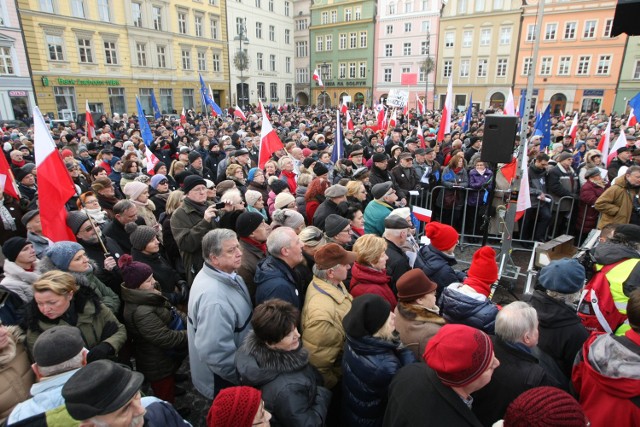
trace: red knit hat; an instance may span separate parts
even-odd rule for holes
[[[544,427],[548,426],[561,427],[583,427],[587,425],[587,419],[583,410],[578,402],[568,393],[557,388],[545,386],[531,389],[523,393],[510,403],[504,417],[504,427]]]
[[[207,427],[248,427],[252,426],[253,422],[261,401],[261,392],[254,388],[246,386],[236,386],[223,389],[214,400],[206,419]]]
[[[478,292],[486,296],[490,294],[490,286],[498,280],[498,266],[496,260],[496,254],[493,248],[487,246],[483,246],[473,254],[471,265],[467,273],[468,277],[464,281],[464,283],[475,289]]]
[[[445,324],[428,343],[423,356],[428,366],[434,370],[444,385],[454,387],[463,387],[473,382],[490,366],[493,356],[493,345],[488,335],[480,330],[465,325],[455,324]]]
[[[431,245],[442,252],[450,249],[457,244],[459,237],[458,232],[452,227],[448,225],[437,222],[429,222],[426,226],[425,231],[426,235],[430,240]]]

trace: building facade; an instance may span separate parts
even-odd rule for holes
[[[610,37],[616,5],[614,0],[576,0],[569,2],[553,1],[545,2],[543,19],[541,23],[539,51],[536,65],[532,63],[532,57],[538,6],[537,2],[525,5],[515,81],[515,92],[519,95],[526,86],[529,73],[534,72],[534,85],[533,100],[538,111],[543,111],[550,102],[552,114],[568,113],[573,111],[588,112],[598,112],[603,110],[608,114],[612,112],[626,44],[627,36],[623,34],[614,38]]]
[[[437,69],[437,88],[438,108],[443,108],[448,82],[451,75],[454,93],[453,107],[461,111],[467,108],[471,98],[476,109],[502,108],[513,84],[520,30],[521,0],[451,0],[444,6],[440,23]]]
[[[168,114],[186,109],[202,109],[199,74],[211,88],[216,102],[222,106],[229,105],[229,84],[227,55],[225,2],[218,0],[188,3],[172,0],[153,1],[149,0],[18,0],[38,104],[41,111],[57,119],[75,119],[77,114],[85,111],[84,104],[87,99],[91,111],[110,113],[136,113],[136,95],[140,99],[146,114],[152,114],[151,97],[153,92],[163,114]]]
[[[295,57],[294,61],[295,73],[295,101],[296,105],[308,105],[310,102],[310,78],[312,71],[310,71],[309,38],[309,28],[311,20],[311,15],[310,10],[311,4],[311,0],[294,0],[294,37]]]
[[[374,58],[373,54],[376,8],[376,2],[372,0],[314,0],[311,9],[311,25],[309,30],[310,48],[310,73],[318,69],[325,87],[321,87],[314,81],[311,85],[311,104],[327,107],[339,105],[345,96],[350,97],[352,103],[357,106],[364,104],[372,106]]]
[[[627,44],[620,73],[617,91],[613,111],[619,114],[623,114],[627,112],[627,105],[628,101],[640,92],[640,36],[627,37]]]
[[[423,99],[427,92],[427,110],[433,107],[435,76],[435,61],[438,45],[438,23],[440,11],[440,2],[425,0],[400,1],[396,0],[380,0],[377,13],[374,50],[375,62],[374,98],[380,102],[385,100],[392,89],[409,91],[409,107],[415,107],[416,97]],[[410,78],[403,83],[402,74],[416,74],[418,79]]]
[[[1,1],[0,6],[0,119],[6,120],[21,119],[31,116],[35,100],[29,69],[29,65],[23,40],[21,27],[14,1]]]

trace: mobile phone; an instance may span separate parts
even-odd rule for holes
[[[216,203],[215,206],[216,209],[220,209],[224,208],[226,204],[223,202],[218,202],[220,203]]]

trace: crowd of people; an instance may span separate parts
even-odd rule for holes
[[[186,121],[152,121],[153,142],[143,142],[136,116],[118,115],[98,121],[95,139],[75,123],[50,129],[77,191],[67,204],[66,224],[76,241],[51,241],[42,229],[37,178],[33,149],[33,129],[2,129],[3,151],[20,195],[15,199],[5,187],[0,206],[3,277],[0,283],[0,419],[9,425],[162,426],[200,425],[365,426],[569,426],[640,425],[640,341],[640,149],[635,148],[637,126],[625,127],[623,117],[613,119],[612,142],[621,132],[628,142],[604,160],[596,142],[609,118],[601,114],[581,114],[575,139],[569,134],[570,120],[553,118],[550,149],[540,151],[540,138],[531,131],[526,145],[532,206],[516,229],[521,240],[544,242],[560,228],[582,237],[595,228],[601,231],[593,272],[574,259],[554,260],[539,272],[535,294],[502,306],[492,300],[499,273],[495,249],[484,245],[474,252],[469,269],[458,267],[455,252],[462,234],[478,235],[481,217],[509,198],[504,166],[482,161],[484,112],[476,113],[466,132],[457,124],[437,142],[438,113],[400,115],[395,128],[379,129],[374,110],[364,111],[353,130],[326,110],[288,107],[268,111],[283,146],[259,166],[262,118],[250,110],[245,121],[231,114],[213,118],[190,112]],[[590,333],[575,307],[590,274],[607,284],[619,321],[608,333]],[[173,407],[189,380],[211,407],[205,420],[191,418],[188,407]],[[432,202],[433,220],[421,226],[411,212],[416,190]],[[342,133],[344,157],[332,160],[336,129]],[[190,375],[178,372],[187,362]],[[142,388],[154,396],[141,397]]]

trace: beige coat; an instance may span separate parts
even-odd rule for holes
[[[414,304],[403,302],[399,302],[395,310],[395,324],[396,330],[399,334],[401,342],[412,351],[419,361],[423,361],[423,355],[428,342],[440,329],[445,324],[445,320],[438,314],[428,310],[425,308]]]
[[[16,326],[7,327],[11,332],[10,338],[11,342],[4,348],[0,349],[0,424],[6,420],[13,409],[17,404],[30,398],[30,389],[35,380],[34,374],[31,368],[31,363],[23,343],[24,337],[21,330]]]
[[[341,378],[341,362],[344,343],[347,338],[341,321],[351,308],[352,297],[342,283],[337,287],[314,276],[312,281],[308,286],[302,311],[302,319],[301,324],[303,345],[309,351],[309,362],[319,370],[323,377],[327,388],[333,388]]]
[[[628,224],[631,218],[633,206],[633,198],[638,196],[640,189],[636,188],[635,189],[628,187],[625,175],[615,178],[613,183],[596,201],[594,207],[602,214],[596,228],[601,229],[606,225],[611,223],[620,224]]]

